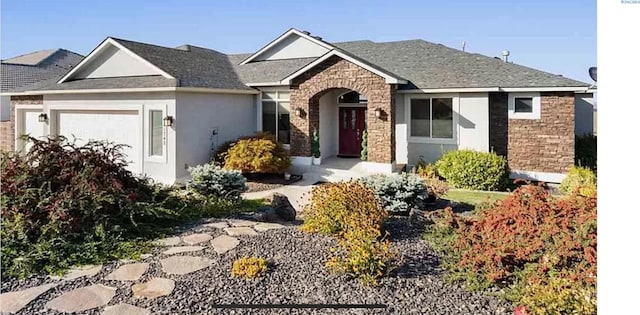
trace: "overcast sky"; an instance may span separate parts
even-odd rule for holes
[[[513,62],[591,83],[587,69],[596,65],[596,0],[480,1],[474,0],[440,1],[269,1],[123,0],[94,1],[64,0],[1,0],[1,58],[4,59],[37,50],[63,48],[86,55],[105,38],[111,36],[172,47],[187,43],[230,53],[254,52],[291,27],[309,31],[331,42],[366,39],[377,41],[393,41],[418,38],[460,49],[464,40],[467,51],[492,56],[500,56],[502,50],[509,50]]]

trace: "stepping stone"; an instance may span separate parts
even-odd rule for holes
[[[125,314],[130,315],[150,315],[151,313],[149,310],[131,305],[129,304],[121,303],[115,305],[107,306],[101,315],[121,315]]]
[[[215,222],[211,223],[207,223],[202,225],[204,227],[212,228],[221,229],[228,227],[229,227],[229,224],[226,222]]]
[[[258,233],[250,227],[232,227],[228,228],[225,228],[224,231],[231,236],[250,235],[258,235]]]
[[[178,247],[172,247],[163,252],[164,255],[171,255],[179,253],[188,252],[199,251],[204,249],[204,247],[200,246],[180,246]]]
[[[145,259],[153,257],[153,255],[151,254],[142,254],[140,255],[141,259]]]
[[[189,245],[193,245],[201,243],[210,241],[213,237],[211,235],[204,233],[196,233],[198,234],[193,234],[186,236],[182,238],[183,242]]]
[[[256,225],[259,222],[246,220],[238,219],[231,219],[227,221],[229,222],[229,224],[233,227],[248,227]]]
[[[259,223],[253,227],[256,231],[260,232],[264,232],[268,230],[277,229],[283,228],[284,226],[280,224],[276,223]]]
[[[73,313],[80,312],[106,305],[116,295],[116,288],[105,286],[101,284],[97,284],[76,289],[65,293],[46,303],[45,308],[52,309],[60,312]]]
[[[84,266],[75,267],[67,271],[65,275],[61,277],[59,276],[50,276],[50,278],[57,280],[73,280],[77,278],[84,277],[90,277],[94,276],[99,273],[102,269],[103,265],[86,265]]]
[[[237,247],[240,242],[237,238],[225,235],[222,235],[217,237],[210,242],[211,245],[218,254],[223,254],[230,250],[235,249],[233,248]]]
[[[182,275],[194,272],[210,266],[212,265],[212,261],[206,258],[201,257],[187,256],[171,256],[173,257],[166,258],[160,261],[163,267],[163,271],[169,274]]]
[[[46,292],[58,284],[45,284],[38,286],[29,288],[24,290],[0,294],[0,310],[3,314],[8,313],[14,313],[19,311],[32,301],[42,294]]]
[[[147,270],[150,264],[146,263],[137,263],[133,264],[123,265],[105,277],[106,280],[129,281],[133,281],[138,280]]]
[[[159,246],[175,246],[179,244],[180,242],[180,237],[176,236],[175,237],[171,237],[160,239],[157,240],[153,242],[154,245]]]
[[[156,277],[144,283],[136,284],[132,286],[132,290],[135,298],[150,298],[150,299],[171,294],[175,287],[175,283],[172,279],[160,278]]]

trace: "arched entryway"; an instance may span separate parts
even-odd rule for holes
[[[305,158],[312,156],[312,135],[314,130],[319,129],[321,136],[321,152],[324,146],[325,153],[321,155],[339,155],[340,151],[339,133],[332,137],[330,129],[332,124],[338,127],[340,108],[339,102],[341,95],[343,101],[354,101],[355,94],[367,101],[362,104],[351,104],[350,109],[365,107],[365,111],[357,110],[354,116],[352,111],[347,113],[347,124],[356,117],[353,126],[354,132],[363,132],[357,126],[365,121],[368,135],[368,162],[391,164],[395,162],[395,115],[394,99],[395,85],[386,83],[385,79],[365,69],[338,57],[332,57],[293,80],[290,88],[291,96],[291,112],[297,114],[291,116],[291,151],[293,156]],[[333,151],[329,146],[331,141],[325,141],[323,146],[323,138],[329,140],[333,137],[338,145]],[[325,116],[325,109],[329,111]],[[358,115],[367,115],[359,118]],[[322,136],[327,134],[329,138]],[[337,134],[339,129],[335,128]]]

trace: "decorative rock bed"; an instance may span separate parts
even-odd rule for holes
[[[117,314],[121,312],[136,314],[218,313],[305,314],[512,314],[512,307],[496,298],[477,292],[472,293],[457,285],[447,284],[443,280],[437,257],[420,237],[422,230],[409,225],[406,218],[392,218],[387,225],[392,234],[392,245],[403,254],[403,264],[387,278],[383,278],[379,287],[363,287],[359,281],[328,273],[324,265],[329,249],[337,244],[333,238],[300,232],[297,225],[287,225],[258,223],[237,227],[252,230],[254,235],[231,236],[224,231],[236,221],[201,224],[180,234],[157,243],[166,245],[155,249],[153,255],[136,264],[115,261],[105,264],[97,273],[84,275],[71,280],[55,280],[43,275],[21,280],[3,280],[0,300],[3,310],[18,310],[18,314],[56,314],[60,311],[76,311],[80,314]],[[297,309],[293,310],[271,309],[216,309],[217,304],[281,304],[307,303],[316,304],[385,304],[386,309]],[[253,280],[232,277],[230,272],[233,261],[241,257],[255,255],[269,259],[270,266],[265,275]],[[197,234],[206,234],[213,239],[197,244],[202,248],[192,252],[168,251],[172,248],[184,247],[184,239],[207,238]],[[29,292],[14,292],[31,288]]]

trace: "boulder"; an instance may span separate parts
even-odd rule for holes
[[[255,219],[259,221],[266,222],[276,222],[280,221],[280,217],[276,214],[275,209],[269,206],[264,206],[259,208],[258,207],[256,214],[252,217]]]
[[[294,221],[296,218],[296,211],[291,204],[286,196],[278,193],[273,193],[271,200],[271,206],[274,210],[278,217],[285,221]]]

